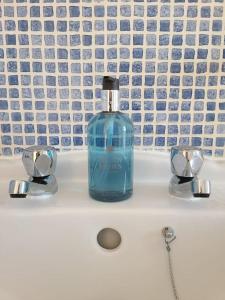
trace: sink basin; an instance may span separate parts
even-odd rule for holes
[[[134,194],[131,199],[118,203],[100,203],[89,198],[87,185],[87,153],[78,151],[59,154],[56,175],[60,189],[57,194],[49,198],[41,198],[11,199],[8,194],[8,181],[13,178],[27,178],[20,158],[2,159],[1,166],[0,191],[0,300],[147,300],[174,300],[170,282],[167,253],[161,232],[164,226],[171,226],[175,231],[177,238],[170,247],[178,293],[182,300],[225,300],[225,262],[224,258],[225,248],[225,162],[206,160],[200,177],[210,178],[212,185],[212,193],[209,199],[190,201],[174,198],[168,194],[168,183],[171,176],[169,155],[165,153],[143,152],[135,152],[135,177]],[[100,247],[97,241],[97,235],[103,228],[113,228],[120,233],[122,241],[119,247],[113,250],[107,250]]]

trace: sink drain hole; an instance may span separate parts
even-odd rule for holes
[[[97,241],[100,246],[105,249],[110,250],[116,249],[121,243],[121,237],[120,233],[116,230],[111,228],[104,228],[98,233],[97,237]]]

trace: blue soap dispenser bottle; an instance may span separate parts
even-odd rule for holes
[[[119,80],[105,75],[103,78],[102,98],[103,104],[103,111],[95,115],[90,121],[88,125],[88,168],[89,194],[93,199],[105,202],[115,202],[127,199],[132,195],[133,191],[133,145],[134,135],[132,122],[127,115],[119,111]]]

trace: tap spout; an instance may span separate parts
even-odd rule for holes
[[[26,198],[27,195],[29,191],[29,182],[24,180],[11,180],[9,184],[9,193],[11,198]]]
[[[201,179],[197,177],[184,177],[173,176],[170,181],[169,190],[170,194],[181,198],[207,198],[210,196],[211,190],[211,185],[209,180]]]
[[[34,196],[51,195],[56,193],[58,189],[58,187],[56,179],[54,175],[49,175],[51,176],[39,177],[30,177],[28,181],[22,180],[11,180],[9,184],[9,193],[11,198],[25,198],[29,195]]]
[[[208,198],[210,196],[211,190],[211,184],[209,180],[196,178],[193,180],[192,181],[192,193],[194,197],[201,198]]]

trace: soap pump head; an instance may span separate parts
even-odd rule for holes
[[[114,78],[109,76],[104,76],[103,79],[102,98],[102,99],[104,102],[104,111],[110,112],[114,112],[119,110],[119,79]]]

